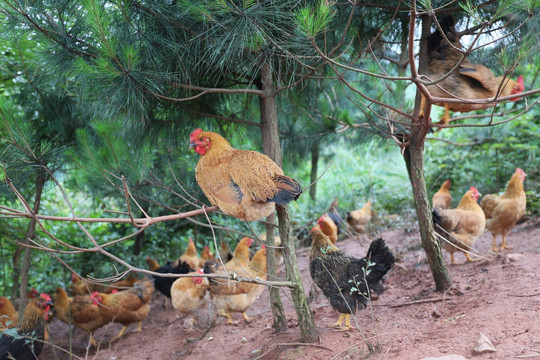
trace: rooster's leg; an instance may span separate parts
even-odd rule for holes
[[[468,253],[464,253],[467,259],[467,262],[475,262],[476,260],[471,258],[471,257]]]
[[[444,108],[443,124],[446,125],[450,122],[450,114],[449,107],[447,103],[445,103]]]
[[[341,327],[344,319],[346,315],[347,314],[341,313],[339,319],[333,324],[329,326],[332,327]]]
[[[242,315],[244,319],[247,323],[251,322],[252,319],[248,317],[246,313],[244,312],[243,311]]]
[[[420,107],[419,118],[423,118],[424,114],[425,100],[425,99],[423,95],[421,95],[421,102]]]
[[[454,253],[452,252],[450,253],[451,259],[451,265],[455,265]]]
[[[498,252],[499,250],[499,249],[496,245],[496,236],[494,235],[492,235],[493,237],[492,249],[490,249],[494,252]]]
[[[227,318],[228,319],[227,324],[233,324],[233,322],[231,314],[226,312],[222,310],[221,309],[220,315]]]
[[[95,347],[97,347],[97,343],[93,335],[94,334],[90,332],[89,334],[90,336],[89,340],[89,344],[90,344]]]
[[[340,317],[337,322],[331,325],[330,326],[330,327],[337,328],[339,332],[340,331],[346,331],[351,329],[350,322],[350,314],[341,313],[340,316]],[[342,326],[343,320],[345,320],[345,326]]]
[[[118,339],[123,336],[124,333],[127,328],[127,326],[123,326],[123,327],[117,335],[111,340],[110,339],[110,343],[117,339]]]
[[[136,331],[138,332],[142,330],[142,321],[139,321]]]
[[[500,248],[503,249],[512,249],[512,246],[507,245],[506,240],[506,234],[503,234],[502,237],[502,242]]]

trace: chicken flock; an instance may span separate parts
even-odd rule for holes
[[[0,296],[0,359],[36,359],[48,338],[48,320],[53,316],[88,333],[89,345],[98,346],[93,334],[96,330],[112,322],[122,324],[122,329],[110,342],[122,337],[130,324],[137,324],[136,331],[140,331],[142,323],[149,313],[151,300],[156,289],[181,315],[187,315],[183,331],[194,332],[196,322],[209,303],[213,303],[229,324],[234,324],[233,313],[241,314],[245,322],[251,322],[246,310],[262,295],[268,275],[265,244],[261,245],[250,258],[250,251],[256,242],[246,236],[239,241],[231,255],[227,245],[222,244],[217,258],[206,245],[199,256],[194,242],[190,239],[184,252],[178,259],[161,264],[149,257],[145,258],[148,268],[154,275],[140,279],[133,275],[108,285],[97,285],[73,274],[70,289],[57,288],[51,296],[45,293],[39,295],[34,288],[28,294],[28,302],[21,320],[11,300]],[[247,221],[259,220],[273,213],[277,205],[283,206],[301,196],[302,188],[297,181],[285,175],[281,167],[268,157],[255,151],[237,150],[223,137],[216,133],[197,129],[191,133],[189,147],[201,155],[196,168],[196,180],[208,200],[225,214]],[[311,230],[311,251],[309,255],[309,268],[312,279],[340,316],[331,326],[344,330],[351,329],[350,315],[366,306],[372,297],[383,292],[384,277],[393,267],[395,258],[382,237],[372,241],[365,257],[360,260],[341,251],[336,244],[345,227],[352,233],[367,232],[372,217],[371,202],[366,202],[363,207],[346,213],[346,226],[338,212],[336,199],[328,211],[320,216]],[[450,253],[451,265],[455,264],[455,252],[463,252],[468,262],[472,262],[473,244],[486,229],[493,236],[492,251],[500,251],[495,239],[501,235],[500,249],[510,248],[505,238],[525,212],[526,198],[523,184],[527,174],[517,167],[502,195],[491,194],[483,196],[479,204],[480,192],[473,186],[467,190],[456,207],[452,209],[451,182],[446,180],[432,198],[433,225],[443,248]],[[428,39],[429,66],[427,75],[434,79],[450,72],[459,60],[462,64],[439,84],[427,86],[432,95],[440,98],[483,99],[516,95],[523,91],[523,77],[516,81],[496,76],[484,66],[470,63],[458,50],[463,48],[452,17],[447,17],[439,23],[443,34],[437,29]],[[491,107],[494,103],[475,103],[461,104],[441,101],[434,104],[445,107],[444,124],[449,122],[449,111],[469,111]]]

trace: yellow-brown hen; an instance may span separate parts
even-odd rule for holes
[[[190,148],[194,148],[201,156],[196,168],[196,180],[205,195],[212,204],[219,207],[223,213],[248,221],[256,220],[270,215],[275,210],[275,204],[284,205],[298,198],[302,191],[298,181],[284,175],[283,171],[275,162],[265,155],[254,151],[234,149],[227,140],[217,133],[211,132],[205,132],[197,128],[190,136]]]
[[[448,178],[441,186],[439,190],[433,195],[432,202],[432,208],[450,209],[452,201],[452,197],[450,191],[451,182]]]
[[[480,203],[480,205],[484,211],[486,219],[486,228],[492,233],[493,239],[492,251],[498,251],[496,244],[496,237],[501,234],[502,238],[501,249],[510,248],[506,242],[506,236],[512,229],[520,218],[524,215],[526,207],[526,195],[523,186],[526,176],[525,172],[518,167],[512,176],[503,195],[490,194],[483,197]]]
[[[458,206],[454,209],[449,209],[433,208],[433,219],[435,227],[435,231],[448,241],[441,240],[441,246],[451,254],[451,264],[455,265],[454,256],[454,251],[460,251],[464,253],[469,263],[474,261],[469,254],[472,246],[476,240],[483,232],[485,228],[486,221],[483,210],[477,203],[480,194],[476,188],[472,187],[465,193]]]
[[[469,100],[471,102],[453,103],[441,101],[434,104],[445,107],[443,123],[447,124],[450,120],[449,110],[454,111],[467,112],[475,110],[485,109],[495,106],[495,102],[474,103],[475,100],[503,97],[521,93],[524,89],[523,76],[519,76],[517,81],[501,76],[495,76],[492,71],[483,65],[470,63],[466,57],[459,67],[443,80],[433,85],[428,86],[430,93],[436,97],[451,99]],[[462,53],[457,49],[463,49],[460,39],[461,35],[457,31],[455,27],[455,19],[451,16],[446,16],[440,23],[441,28],[451,45],[445,40],[438,28],[428,37],[428,68],[427,75],[434,81],[444,76],[452,70],[462,57]],[[514,101],[519,100],[519,97],[511,100]]]

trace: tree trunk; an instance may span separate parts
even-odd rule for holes
[[[306,297],[298,268],[294,243],[290,235],[291,227],[287,209],[276,204],[278,215],[280,235],[282,243],[288,280],[295,283],[297,287],[291,290],[301,332],[301,340],[307,342],[314,342],[319,338],[311,310]],[[264,63],[261,72],[261,79],[263,95],[260,99],[262,134],[264,152],[280,166],[282,165],[281,150],[279,139],[278,125],[272,71],[269,63]],[[286,330],[286,320],[278,290],[271,297],[271,303],[274,319],[275,332]],[[271,250],[267,252],[269,277],[275,277],[275,252]],[[273,241],[273,231],[270,231],[267,240]]]
[[[21,321],[27,301],[26,297],[28,284],[28,273],[31,261],[31,248],[27,247],[24,247],[23,254],[23,259],[21,269],[21,277],[19,295],[20,300],[18,309],[19,313],[19,322]],[[39,169],[36,178],[36,191],[33,210],[35,215],[39,212],[41,196],[42,196],[43,188],[47,177],[46,172],[41,169]],[[33,217],[30,221],[25,238],[20,242],[27,245],[35,238],[36,226],[36,221]]]
[[[259,98],[261,118],[261,130],[263,149],[264,153],[277,163],[280,167],[282,164],[282,160],[277,120],[277,116],[272,76],[270,66],[265,64],[261,72],[262,89],[265,95]],[[286,332],[287,328],[287,322],[280,294],[280,288],[270,287],[269,292],[270,302],[272,310],[274,329],[276,333]],[[267,249],[267,266],[268,278],[272,280],[277,279],[276,264],[274,231],[275,215],[273,214],[267,217],[266,232],[268,248]]]
[[[445,291],[453,284],[447,270],[443,257],[440,243],[435,235],[433,226],[431,208],[426,189],[425,179],[423,170],[424,164],[423,154],[424,144],[423,140],[418,141],[415,137],[413,132],[410,142],[410,146],[405,149],[404,156],[412,187],[413,193],[423,248],[425,250],[434,280],[438,291]]]
[[[316,183],[318,172],[318,165],[320,145],[320,141],[316,141],[311,147],[311,167],[310,182],[311,186],[309,191],[309,195],[313,202],[317,201],[316,200]]]
[[[276,257],[274,230],[275,217],[274,213],[266,218],[268,223],[265,225],[266,229],[267,243],[268,246],[266,251],[267,255],[267,266],[268,280],[279,280],[277,276]],[[288,327],[287,325],[287,321],[280,295],[280,289],[276,287],[269,287],[269,294],[272,311],[274,328],[276,333],[281,333],[286,331]]]
[[[287,273],[287,280],[294,282],[297,286],[291,290],[292,298],[294,304],[298,319],[299,326],[301,330],[301,341],[311,343],[317,341],[319,337],[317,329],[313,319],[313,315],[306,296],[298,267],[294,243],[290,233],[291,231],[291,225],[287,207],[276,205],[279,223],[280,236],[281,236],[285,262]]]
[[[424,173],[424,151],[425,137],[429,130],[429,119],[419,118],[421,96],[418,90],[414,112],[416,119],[416,126],[411,127],[409,139],[409,145],[404,152],[404,157],[411,182],[421,237],[422,245],[425,251],[438,292],[439,291],[445,291],[453,284],[447,270],[442,254],[440,243],[435,234],[432,219],[431,206],[427,194]],[[422,15],[422,34],[420,48],[418,69],[420,74],[426,73],[428,61],[427,46],[427,39],[430,33],[431,19],[428,15]]]

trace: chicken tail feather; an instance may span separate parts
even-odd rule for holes
[[[442,226],[442,219],[440,213],[439,215],[439,210],[438,208],[434,208],[432,212],[432,216],[434,225],[437,225]]]
[[[370,261],[370,266],[368,268],[369,272],[366,276],[367,283],[371,291],[379,294],[384,291],[382,284],[383,277],[392,267],[395,261],[395,259],[389,248],[387,247],[383,238],[379,238],[371,243],[370,247],[367,254],[366,259]]]
[[[295,180],[286,176],[282,175],[276,175],[273,180],[279,190],[274,196],[274,197],[267,200],[270,202],[274,202],[280,205],[285,205],[292,201],[297,199],[300,195],[302,193],[302,189],[299,183]]]

